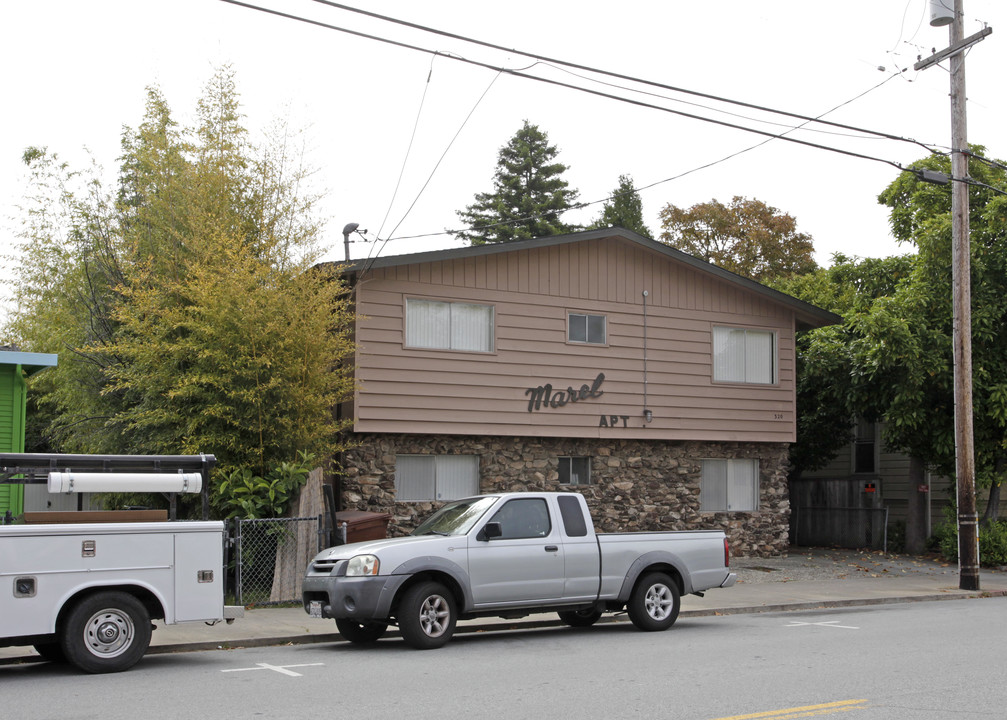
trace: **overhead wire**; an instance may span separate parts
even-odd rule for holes
[[[529,74],[516,70],[473,60],[456,55],[447,55],[440,53],[444,57],[517,77],[536,81],[638,106],[665,112],[683,117],[798,144],[861,159],[882,163],[903,170],[903,166],[895,161],[796,138],[791,138],[779,133],[774,133],[653,104]],[[336,26],[316,20],[298,16],[236,0],[220,0],[227,3],[291,19],[416,51],[432,54],[436,51],[402,42]],[[868,130],[862,130],[869,134],[919,145],[930,151],[928,146],[918,141]],[[853,127],[780,111],[772,111],[808,121],[827,123],[834,126],[857,130]],[[319,3],[328,0],[314,0]]]
[[[376,13],[329,0],[311,0],[317,3],[391,23],[500,51],[522,55],[541,61],[573,68],[607,76],[726,103],[761,111],[781,115],[808,122],[817,122],[835,127],[876,136],[886,139],[914,144],[929,149],[925,143],[901,136],[830,121],[823,121],[816,118],[800,114],[693,90],[563,60],[504,46]]]
[[[547,64],[563,66],[717,101],[802,120],[800,125],[790,127],[785,133],[775,133],[603,92],[527,73],[520,70],[498,66],[351,29],[238,0],[220,0],[226,3],[370,40],[449,59],[495,71],[496,75],[490,86],[503,74],[553,85],[609,99],[763,136],[765,140],[719,159],[634,190],[643,190],[668,182],[721,163],[765,144],[774,139],[889,165],[901,171],[920,173],[892,160],[786,136],[810,123],[817,123],[874,137],[917,145],[933,154],[946,154],[919,140],[820,119],[825,115],[855,100],[900,75],[902,71],[817,117],[808,116],[638,78],[509,48],[428,27],[327,0],[312,0],[318,3],[458,40],[535,59]],[[445,231],[396,238],[386,237],[381,247],[390,240],[413,239],[457,233],[461,231]],[[571,74],[582,79],[607,85],[629,92],[645,92]],[[601,200],[577,204],[569,209],[579,209],[615,198],[617,194]],[[697,105],[713,112],[727,112],[706,106]],[[656,96],[674,102],[686,102],[664,96]],[[754,122],[765,122],[745,116],[735,115]],[[431,172],[424,189],[433,176]],[[418,194],[409,208],[419,199]],[[509,222],[519,222],[525,219],[516,219]],[[951,180],[963,181],[960,177]],[[443,153],[437,164],[443,160]]]
[[[369,254],[366,262],[358,277],[362,278],[370,268],[377,257],[390,240],[396,231],[406,219],[428,186],[440,165],[461,133],[468,123],[474,113],[501,75],[497,73],[472,107],[430,171],[426,180],[405,212],[402,217],[389,234],[382,242],[380,249],[374,254],[374,260]],[[431,63],[431,69],[427,79],[428,87],[433,68]],[[380,238],[381,231],[376,239]],[[417,125],[419,120],[418,112]]]

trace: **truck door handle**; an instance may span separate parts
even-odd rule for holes
[[[544,548],[546,552],[558,552],[558,546],[552,545],[548,545]]]

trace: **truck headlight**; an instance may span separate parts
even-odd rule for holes
[[[346,572],[346,576],[373,576],[378,575],[379,567],[379,561],[376,556],[367,554],[355,556],[351,558],[348,564]]]

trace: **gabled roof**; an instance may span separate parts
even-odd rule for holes
[[[486,244],[461,248],[381,257],[335,264],[342,265],[348,273],[356,275],[374,268],[388,268],[402,265],[472,258],[531,249],[537,249],[608,238],[617,238],[637,245],[703,272],[740,286],[754,293],[792,309],[796,317],[799,331],[841,323],[843,317],[768,287],[750,279],[724,269],[664,244],[619,227],[612,227],[520,241]]]

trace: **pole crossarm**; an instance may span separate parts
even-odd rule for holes
[[[926,58],[920,60],[914,64],[913,68],[917,71],[923,70],[965,50],[984,39],[993,32],[991,27],[985,27],[980,31]]]

